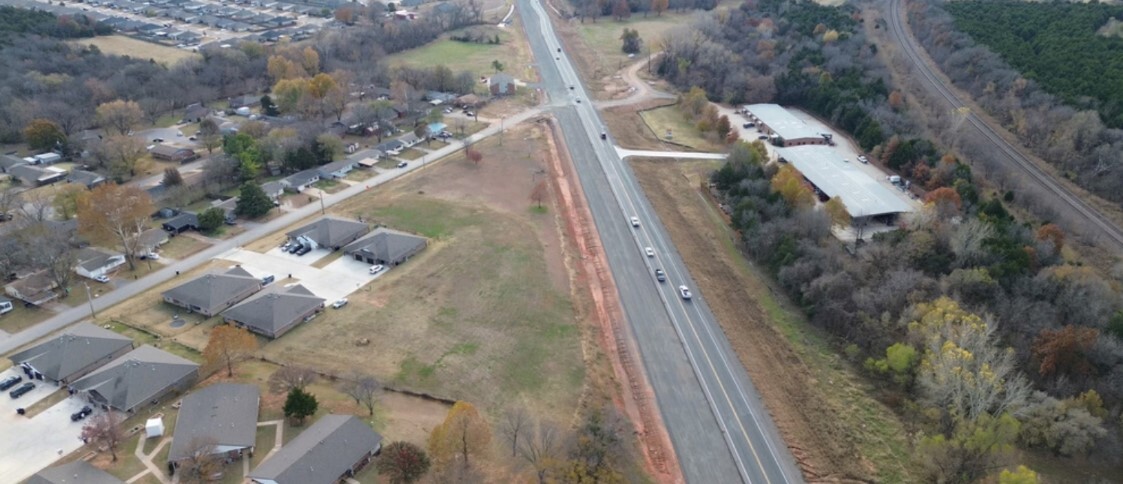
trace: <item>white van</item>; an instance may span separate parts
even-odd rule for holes
[[[5,299],[0,299],[0,314],[4,314],[13,310],[14,308],[12,301]]]

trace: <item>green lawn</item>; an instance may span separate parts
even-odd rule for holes
[[[712,142],[705,138],[693,123],[675,106],[667,106],[641,112],[640,116],[659,139],[668,141],[695,149],[708,151],[721,149]],[[666,138],[667,130],[671,130],[672,138]]]
[[[477,26],[470,29],[493,37],[498,34],[501,44],[482,44],[454,41],[446,35],[438,40],[421,47],[404,51],[387,57],[389,65],[403,65],[420,68],[431,68],[442,64],[457,72],[466,70],[479,75],[489,75],[495,72],[492,66],[493,60],[498,60],[506,66],[505,71],[520,79],[525,76],[523,68],[529,63],[529,57],[525,54],[526,50],[517,45],[524,40],[515,36],[511,29],[500,29],[494,26]],[[448,35],[459,34],[464,30],[457,30]]]

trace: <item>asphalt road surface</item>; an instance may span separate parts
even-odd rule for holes
[[[321,210],[320,203],[311,203],[251,229],[230,239],[225,240],[189,257],[185,258],[148,275],[139,283],[130,284],[107,293],[93,301],[94,309],[99,312],[177,276],[177,272],[186,272],[230,250],[248,243],[316,214]],[[38,324],[0,341],[0,354],[4,354],[76,322],[90,319],[90,305],[82,304],[57,314]],[[329,207],[408,172],[419,169],[462,148],[463,143],[456,142],[426,155],[417,161],[410,162],[408,168],[390,170],[366,181],[324,198],[324,206]],[[500,132],[500,124],[494,124],[467,138],[472,143]],[[506,119],[511,126],[541,114],[538,109],[530,109]]]
[[[750,381],[674,247],[631,172],[610,140],[599,139],[604,126],[559,42],[542,4],[535,0],[518,0],[518,5],[542,79],[541,87],[547,92],[591,210],[629,322],[686,481],[700,483],[726,483],[730,482],[771,483],[802,482],[802,477]],[[668,281],[659,284],[652,274],[656,267],[666,271]],[[683,284],[694,293],[691,300],[684,300],[677,290]],[[641,222],[638,228],[632,226],[629,219],[634,216]],[[654,249],[654,257],[645,256],[646,247]]]
[[[1063,218],[1072,217],[1078,220],[1086,220],[1086,224],[1067,224],[1070,230],[1079,230],[1086,233],[1101,243],[1106,242],[1105,249],[1123,249],[1123,230],[1112,221],[1056,180],[1053,176],[1022,155],[1020,151],[995,132],[991,127],[972,112],[967,112],[966,117],[968,124],[994,146],[998,155],[996,159],[1003,163],[1013,173],[1021,172],[1028,175],[1026,183],[1036,185],[1042,195],[1053,197],[1070,208]],[[926,61],[926,53],[907,30],[901,0],[889,0],[889,11],[885,16],[891,34],[920,75],[919,79],[954,109],[967,107],[945,83]]]

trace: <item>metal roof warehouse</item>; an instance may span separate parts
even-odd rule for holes
[[[846,162],[829,147],[812,145],[776,149],[778,154],[802,173],[804,177],[831,198],[840,197],[852,218],[868,217],[909,212],[913,210],[910,204],[859,168]]]
[[[762,132],[775,135],[780,138],[784,146],[791,146],[811,144],[828,144],[822,133],[795,116],[786,109],[776,104],[754,104],[744,106],[751,119],[758,123]]]

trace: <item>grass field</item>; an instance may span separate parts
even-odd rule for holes
[[[643,111],[639,113],[643,120],[660,139],[683,145],[699,150],[721,150],[715,143],[704,137],[694,124],[690,122],[677,106],[666,106],[650,110]],[[671,140],[666,138],[667,130],[671,130],[672,136]]]
[[[185,59],[199,57],[198,53],[193,53],[183,49],[151,43],[119,35],[101,36],[88,39],[75,40],[74,43],[82,45],[92,45],[97,47],[102,53],[130,57],[147,60],[151,59],[166,65],[173,65]]]
[[[449,39],[450,35],[462,34],[462,30],[454,31],[427,45],[397,53],[388,57],[388,65],[403,65],[420,68],[431,68],[443,64],[455,72],[468,71],[478,76],[490,75],[495,72],[491,62],[497,60],[505,65],[504,71],[519,79],[527,80],[533,77],[529,70],[530,59],[529,50],[520,26],[504,29],[489,25],[472,27],[472,31],[493,37],[498,34],[501,44],[482,44],[454,41]]]
[[[13,310],[3,315],[0,315],[0,329],[9,333],[15,333],[23,330],[51,317],[54,313],[47,310],[34,307],[29,308],[25,307],[17,301],[15,301]]]
[[[207,248],[209,245],[193,238],[184,236],[176,236],[170,238],[169,242],[160,247],[159,252],[165,256],[179,259],[187,257]]]
[[[656,52],[663,36],[669,30],[678,25],[686,24],[694,13],[673,13],[667,12],[660,17],[651,15],[646,18],[639,16],[634,16],[623,22],[614,21],[608,18],[599,19],[596,23],[587,20],[582,24],[578,24],[577,30],[591,51],[595,53],[602,68],[610,72],[618,70],[625,64],[632,62],[622,50],[622,42],[620,38],[624,28],[637,30],[644,43],[644,50],[635,57],[646,56],[649,48],[654,48]]]

